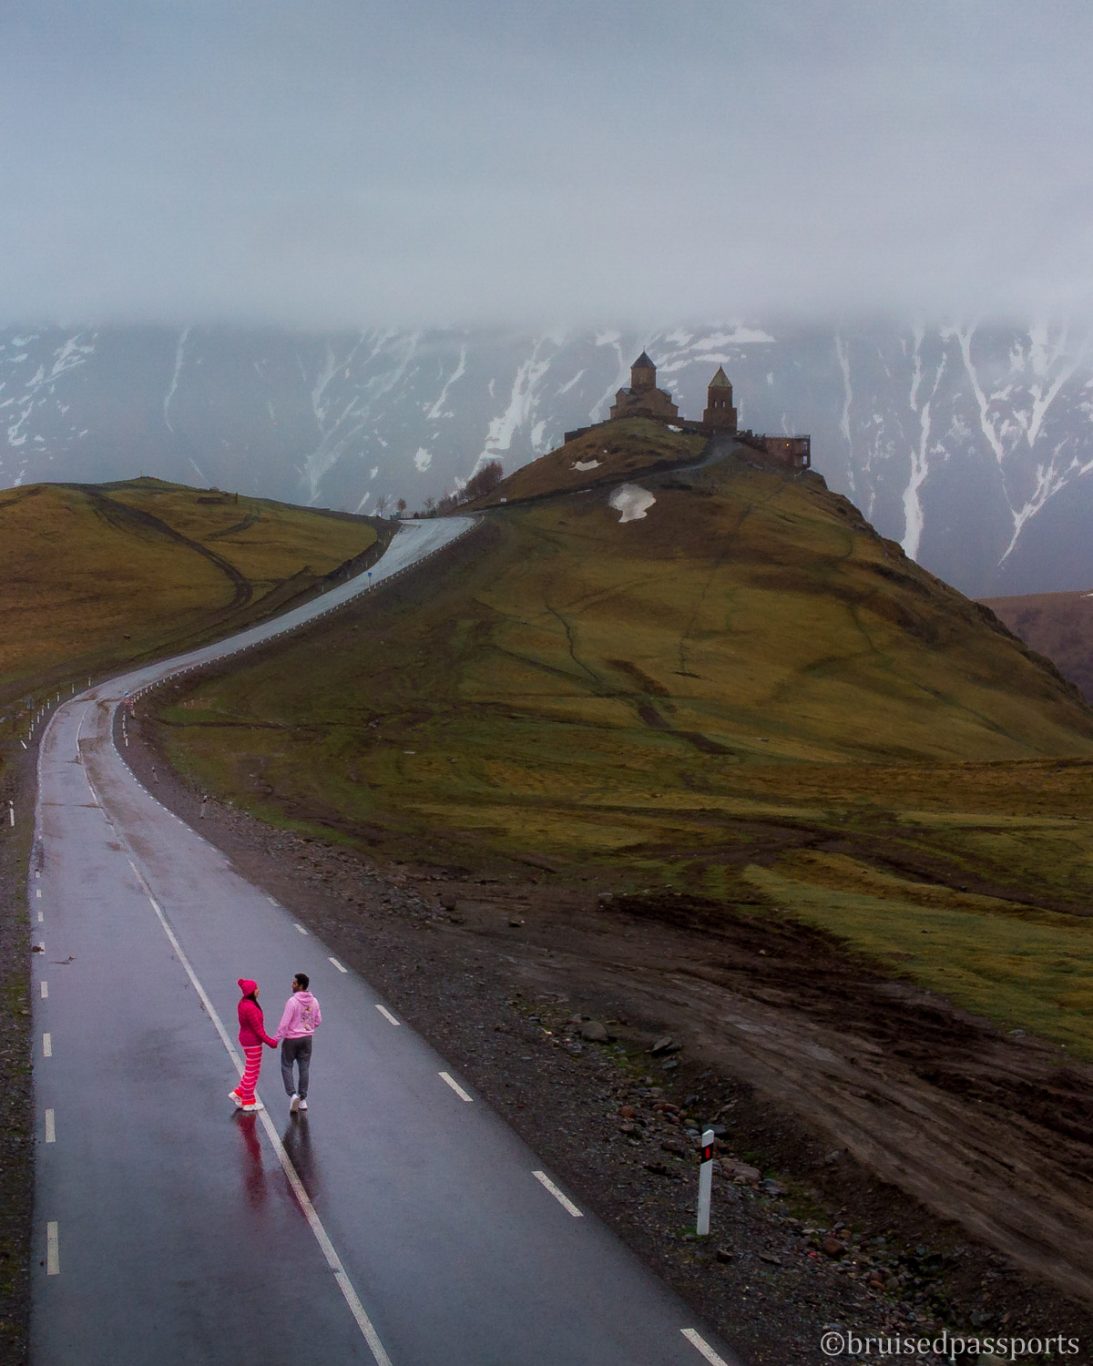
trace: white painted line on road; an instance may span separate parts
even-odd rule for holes
[[[59,1251],[59,1227],[57,1221],[47,1222],[47,1275],[58,1275],[60,1270]]]
[[[41,996],[43,999],[48,998],[48,983],[44,980],[40,983],[41,991]]]
[[[536,1170],[532,1174],[568,1212],[572,1216],[576,1218],[583,1217],[581,1210],[572,1202],[564,1194],[542,1171]]]
[[[297,931],[302,935],[307,936],[308,934],[307,929],[298,923],[294,922],[294,926]]]
[[[438,1075],[464,1102],[472,1102],[473,1098],[446,1072],[441,1071]]]
[[[37,913],[37,923],[43,923],[44,919],[44,914],[40,909]]]
[[[42,892],[40,888],[35,888],[35,895],[37,899],[41,899],[42,895]]]
[[[42,1045],[43,1047],[43,1057],[52,1057],[52,1042],[50,1033],[43,1033]]]
[[[683,1336],[705,1359],[712,1366],[729,1366],[722,1357],[710,1347],[696,1330],[688,1328],[680,1330]]]
[[[55,1111],[51,1108],[47,1108],[44,1113],[44,1119],[45,1141],[47,1144],[55,1142],[56,1135],[55,1130]]]
[[[259,1112],[259,1120],[288,1180],[296,1199],[329,1266],[351,1313],[374,1358],[375,1366],[393,1366],[328,1235],[272,1122],[267,1110]],[[243,1063],[227,1032],[223,1022],[143,876],[133,865],[139,879],[166,935],[240,1077],[243,1071]]]
[[[273,896],[267,895],[267,901],[272,905],[276,907],[279,903]]]
[[[400,1021],[382,1004],[377,1003],[376,1008],[393,1026],[400,1027]]]
[[[348,969],[341,964],[337,959],[332,956],[328,959],[340,972],[347,973]]]

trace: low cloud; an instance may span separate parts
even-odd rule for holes
[[[232,4],[42,3],[7,6],[0,39],[0,104],[9,152],[0,230],[0,295],[7,320],[273,322],[308,327],[506,322],[669,321],[677,318],[897,313],[921,316],[1093,313],[1093,194],[1084,153],[1093,133],[1093,93],[1085,69],[1093,22],[1086,5],[1054,3],[1050,20],[1011,0],[929,0],[911,7],[798,0],[752,6],[685,0],[668,10],[643,0],[546,0],[535,8],[484,0],[406,0],[398,6],[327,0],[301,8],[278,0]]]

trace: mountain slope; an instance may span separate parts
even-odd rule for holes
[[[1082,692],[1087,701],[1093,704],[1093,592],[1077,592],[1034,595],[986,600],[985,604],[1019,637],[1030,647],[1052,661],[1062,674]]]
[[[916,974],[965,1002],[1093,1049],[1093,1020],[1060,1007],[1056,993],[1073,985],[1055,969],[1082,935],[1093,878],[1083,851],[1093,800],[1093,715],[1060,678],[981,609],[917,568],[814,475],[794,478],[755,465],[745,451],[706,468],[631,476],[653,499],[643,517],[623,521],[607,487],[496,509],[437,578],[414,577],[354,609],[318,637],[295,641],[213,681],[181,690],[162,715],[168,752],[201,786],[225,791],[270,818],[328,832],[379,855],[515,875],[530,868],[627,887],[684,888],[728,905],[779,904],[880,954],[908,960]],[[945,934],[944,958],[923,938],[923,920]],[[308,664],[320,650],[325,664],[318,680]],[[1038,948],[1012,956],[1030,933]]]
[[[100,481],[144,472],[303,503],[373,512],[401,497],[416,508],[465,482],[483,458],[500,458],[509,473],[559,443],[564,431],[603,418],[638,352],[647,348],[686,416],[701,414],[709,380],[721,364],[733,382],[743,424],[759,431],[812,433],[814,462],[832,487],[853,498],[873,524],[933,572],[976,596],[1078,589],[1093,581],[1093,542],[1084,532],[1093,511],[1093,357],[1086,334],[1042,323],[1024,326],[802,328],[678,327],[650,333],[610,331],[540,335],[479,329],[316,335],[205,328],[41,329],[0,333],[0,485],[52,480]]]

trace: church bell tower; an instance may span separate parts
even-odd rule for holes
[[[703,425],[720,431],[733,432],[737,430],[737,411],[733,404],[733,393],[732,386],[721,366],[708,386],[708,401],[703,416]]]

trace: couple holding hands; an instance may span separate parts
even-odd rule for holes
[[[252,979],[237,979],[242,996],[238,1003],[239,1041],[245,1055],[245,1068],[239,1085],[229,1093],[229,1097],[244,1113],[254,1113],[264,1108],[255,1093],[262,1062],[262,1046],[281,1047],[281,1073],[291,1112],[306,1111],[312,1038],[322,1019],[318,1000],[309,990],[309,976],[298,972],[292,980],[292,995],[288,998],[275,1037],[265,1033],[263,1011],[258,1002],[259,986]]]

